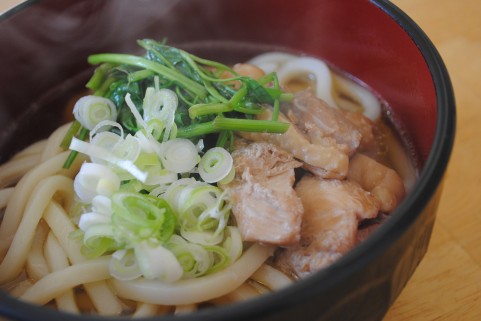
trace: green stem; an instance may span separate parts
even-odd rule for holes
[[[88,88],[95,91],[101,86],[104,80],[107,71],[112,68],[112,64],[104,63],[106,64],[102,64],[96,68],[93,75],[87,83],[86,86]]]
[[[279,97],[279,100],[282,102],[289,102],[293,100],[294,96],[294,94],[292,93],[281,93]]]
[[[229,112],[233,110],[234,109],[230,104],[222,103],[215,103],[213,104],[198,104],[194,105],[189,108],[189,116],[192,120],[193,119],[200,116],[212,114],[216,114],[224,112]]]
[[[273,109],[272,118],[273,121],[277,121],[279,116],[279,112],[280,106],[279,98],[278,97],[274,99]],[[280,87],[278,79],[275,75],[273,80],[274,82],[274,88],[280,91]]]
[[[129,82],[134,82],[142,80],[150,77],[154,75],[155,73],[151,70],[140,70],[129,74],[127,79],[128,79]]]
[[[102,97],[105,97],[109,91],[110,90],[110,86],[117,80],[115,77],[110,77],[106,79],[99,88],[95,91],[94,95]]]
[[[74,120],[68,130],[64,137],[59,146],[64,150],[66,150],[68,149],[71,142],[72,138],[73,137],[77,134],[81,127],[81,123],[76,120]]]
[[[235,111],[240,112],[246,114],[254,115],[258,115],[262,113],[264,111],[260,108],[255,108],[257,109],[242,107],[244,106],[235,106],[234,109]]]
[[[277,133],[283,133],[287,131],[290,124],[277,121],[267,120],[259,120],[241,119],[220,117],[216,117],[213,122],[213,126],[215,129],[222,130],[245,131],[252,132]]]
[[[71,166],[78,154],[78,152],[76,151],[71,151],[65,162],[63,166],[63,168],[67,169]],[[78,138],[81,140],[85,140],[89,134],[89,130],[85,128],[82,127],[79,134]]]
[[[222,147],[231,151],[232,151],[232,147],[234,138],[233,133],[232,131],[221,131],[219,134],[216,144],[217,147]]]
[[[200,123],[178,128],[177,135],[177,137],[182,138],[191,138],[208,134],[219,132],[219,130],[215,128],[214,129],[213,123],[211,120],[210,122]]]

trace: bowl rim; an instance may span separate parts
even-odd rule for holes
[[[416,219],[427,205],[441,183],[449,161],[454,143],[456,116],[454,92],[447,69],[437,49],[421,28],[402,10],[388,0],[367,0],[373,5],[377,6],[400,26],[417,46],[425,61],[431,74],[435,90],[437,109],[436,129],[431,150],[417,181],[409,195],[390,216],[390,219],[383,223],[381,227],[361,244],[350,251],[326,269],[322,270],[283,289],[249,300],[230,305],[197,311],[195,314],[158,316],[145,318],[141,320],[189,321],[196,320],[238,320],[255,316],[260,316],[301,302],[334,286],[363,268],[387,249],[394,244]],[[56,320],[60,317],[64,320],[116,321],[124,317],[94,316],[76,315],[26,303],[11,297],[0,290],[0,311],[4,316],[20,320]],[[40,0],[27,0],[0,14],[0,21],[12,16]]]

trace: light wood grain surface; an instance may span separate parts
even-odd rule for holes
[[[394,0],[393,2],[409,15],[421,27],[434,43],[441,55],[448,69],[454,87],[457,104],[457,130],[453,153],[447,172],[444,187],[433,234],[428,252],[405,289],[387,314],[385,321],[470,320],[481,320],[481,196],[478,191],[481,186],[481,83],[481,0]]]
[[[481,196],[477,189],[481,186],[481,14],[481,0],[394,0],[393,2],[417,22],[435,44],[446,64],[454,86],[457,103],[457,134],[453,153],[446,176],[444,189],[432,238],[427,255],[402,293],[385,317],[385,321],[481,320]],[[0,0],[0,12],[16,4],[20,0]]]

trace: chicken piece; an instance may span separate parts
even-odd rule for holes
[[[340,149],[347,154],[351,155],[355,153],[361,142],[362,136],[357,127],[347,118],[341,110],[331,107],[326,102],[316,97],[311,91],[307,90],[295,95],[293,103],[288,105],[284,105],[281,109],[296,126],[306,133],[313,144],[324,144],[326,139],[333,139]]]
[[[343,178],[347,175],[349,160],[347,154],[342,151],[334,141],[329,139],[321,140],[316,144],[312,144],[308,139],[295,125],[291,124],[286,132],[282,134],[261,133],[249,132],[239,132],[240,137],[253,141],[262,141],[271,143],[292,154],[298,159],[306,163],[308,169],[316,169],[316,175],[326,178]],[[272,109],[266,108],[264,112],[256,118],[263,120],[268,120],[272,119]],[[279,121],[290,123],[286,116],[281,113],[279,115]]]
[[[287,247],[278,257],[276,264],[284,271],[302,277],[327,266],[354,247],[357,242],[357,236],[358,224],[360,220],[373,218],[377,216],[379,208],[379,202],[356,183],[345,180],[326,180],[308,175],[302,178],[296,187],[296,191],[302,201],[304,213],[301,231],[301,242],[297,245]]]
[[[375,153],[377,146],[377,144],[374,132],[375,127],[376,127],[372,120],[366,117],[361,113],[359,112],[341,111],[342,113],[351,123],[361,135],[361,138],[357,152],[370,152]]]
[[[274,144],[262,143],[251,143],[250,145],[238,147],[233,153],[236,177],[230,184],[223,186],[228,192],[233,205],[232,210],[244,241],[251,241],[279,245],[295,244],[299,241],[303,210],[302,202],[292,187],[295,179],[294,168],[303,165],[294,159],[292,155],[278,148]]]
[[[358,183],[366,190],[370,192],[380,201],[381,207],[381,211],[388,213],[392,212],[403,198],[405,195],[405,188],[402,178],[393,170],[369,157],[362,154],[356,154],[351,160],[347,178]]]

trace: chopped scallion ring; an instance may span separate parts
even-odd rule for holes
[[[222,180],[227,177],[231,173],[233,166],[233,159],[231,155],[228,151],[221,147],[215,147],[208,150],[201,159],[198,167],[200,176],[205,182],[209,183],[213,183],[218,182]]]
[[[73,112],[75,119],[80,122],[83,127],[91,131],[96,125],[102,121],[106,120],[115,121],[117,118],[117,110],[115,104],[110,100],[106,98],[90,95],[79,98],[74,107]]]

